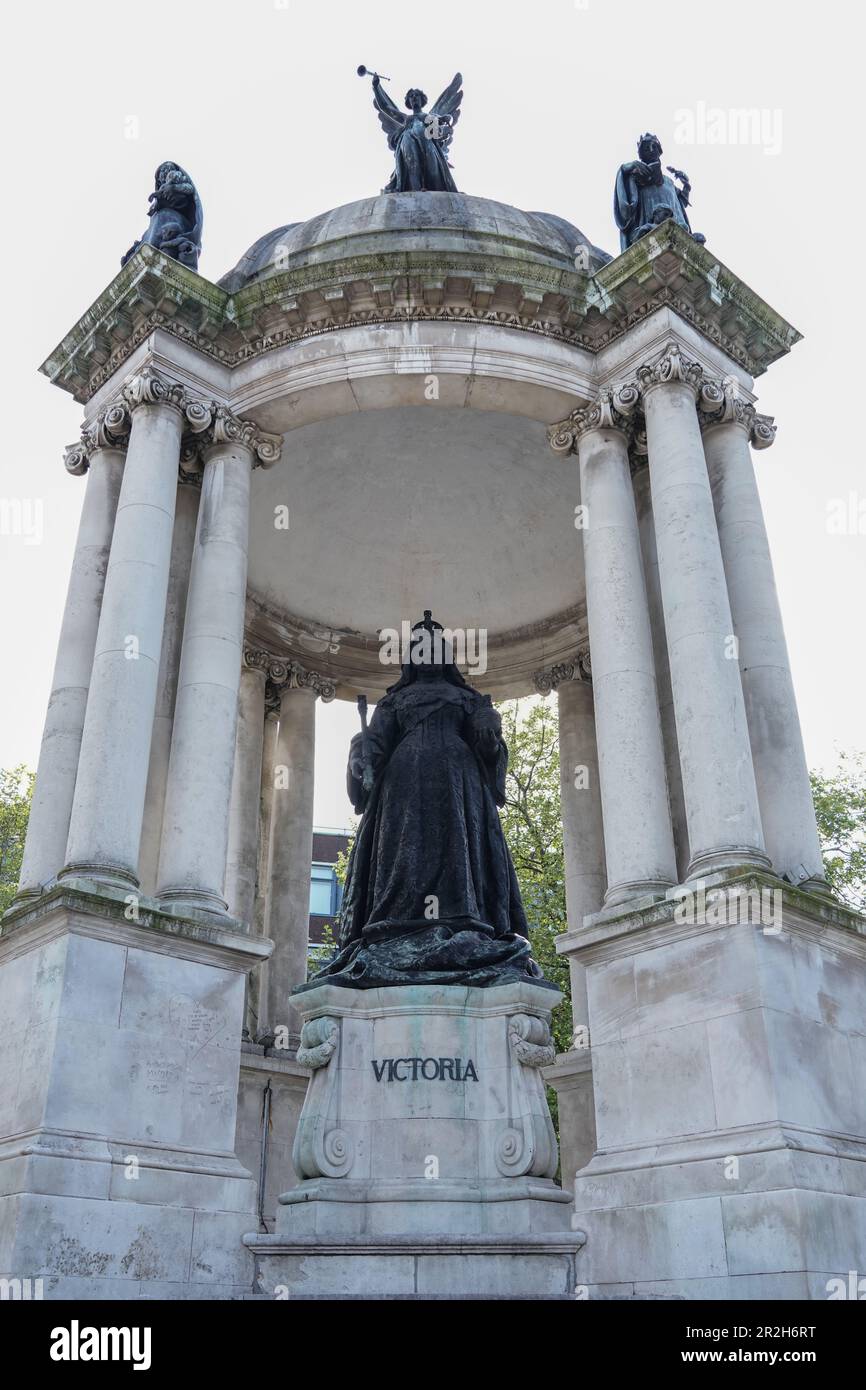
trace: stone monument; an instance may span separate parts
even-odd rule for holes
[[[394,1296],[823,1298],[827,1278],[866,1267],[862,1064],[866,923],[834,900],[825,883],[787,653],[751,453],[773,443],[775,424],[757,408],[755,383],[800,335],[674,216],[651,221],[613,260],[564,219],[422,184],[407,191],[395,189],[264,235],[218,283],[146,237],[44,363],[42,371],[84,409],[83,431],[65,461],[85,489],[18,895],[0,930],[0,1274],[44,1279],[46,1297]],[[530,968],[494,803],[503,751],[490,701],[536,691],[558,699],[568,933],[577,1046],[553,1060],[547,1022],[556,995]],[[350,756],[350,784],[364,806],[339,962],[305,986],[316,701],[363,695],[379,706]],[[409,881],[421,836],[393,837],[400,806],[413,827],[412,732],[394,742],[417,695],[437,726],[436,787],[451,798],[456,712],[469,733],[463,806],[482,819],[444,864],[483,842],[488,895],[473,907],[460,877]],[[380,659],[382,629],[399,630],[427,608],[486,640],[456,665],[404,683]],[[560,1095],[562,1186],[541,1081],[545,1076]],[[429,951],[401,929],[422,914]],[[390,845],[373,846],[368,821],[389,826]]]

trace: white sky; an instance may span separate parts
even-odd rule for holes
[[[0,452],[0,501],[42,506],[41,543],[6,524],[0,537],[0,647],[6,660],[0,690],[0,765],[35,764],[84,484],[64,473],[61,451],[79,432],[81,407],[36,374],[37,366],[113,277],[121,255],[143,230],[155,166],[172,158],[192,173],[205,207],[203,274],[216,281],[264,231],[378,192],[391,173],[391,157],[370,102],[370,84],[354,75],[360,62],[393,76],[392,96],[420,84],[432,102],[459,67],[467,93],[451,156],[460,190],[565,217],[611,253],[619,248],[610,208],[614,175],[646,128],[661,136],[665,161],[687,170],[693,183],[692,225],[706,234],[711,251],[805,334],[805,341],[758,382],[759,405],[779,422],[778,442],[756,458],[810,763],[833,764],[837,749],[864,748],[863,604],[866,593],[866,500],[859,406],[864,276],[856,269],[864,234],[861,162],[863,35],[856,6],[837,0],[816,5],[778,0],[657,0],[651,5],[633,0],[444,0],[412,6],[392,0],[173,0],[46,0],[3,7],[7,63],[0,103],[6,136],[3,361],[5,447]],[[347,738],[357,725],[353,706],[319,706],[316,823],[347,823],[343,770]],[[765,137],[744,142],[677,144],[683,110],[697,123],[714,108],[763,112]],[[851,496],[864,513],[860,533],[827,534],[828,503]]]

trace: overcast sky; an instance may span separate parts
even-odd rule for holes
[[[380,191],[393,166],[358,63],[391,75],[394,98],[419,84],[433,101],[458,69],[464,74],[465,103],[451,152],[458,187],[465,192],[564,216],[612,254],[619,248],[610,205],[615,171],[647,128],[660,135],[666,162],[688,171],[693,185],[692,223],[716,256],[805,334],[805,341],[757,382],[759,408],[777,417],[778,442],[756,457],[810,764],[833,765],[839,749],[864,748],[863,600],[866,593],[866,497],[860,405],[864,278],[856,268],[864,233],[861,159],[863,38],[855,6],[835,0],[817,6],[781,0],[658,0],[650,5],[632,0],[444,0],[412,6],[392,0],[147,0],[44,0],[38,5],[4,5],[7,63],[1,97],[6,138],[3,362],[5,446],[0,452],[2,643],[4,673],[0,689],[0,765],[35,765],[84,484],[63,471],[63,446],[77,437],[82,409],[36,373],[38,365],[115,275],[121,255],[143,230],[156,164],[172,158],[192,173],[205,208],[202,274],[215,281],[266,231]],[[342,766],[355,708],[319,705],[316,818],[318,824],[347,823]],[[732,113],[754,111],[745,139]]]

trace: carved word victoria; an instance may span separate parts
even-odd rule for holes
[[[388,1082],[409,1080],[416,1081],[421,1077],[428,1080],[479,1081],[472,1059],[465,1062],[460,1058],[427,1058],[414,1057],[407,1058],[371,1060],[377,1082],[384,1080]]]

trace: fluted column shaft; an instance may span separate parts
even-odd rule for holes
[[[158,896],[176,906],[198,906],[224,913],[227,907],[223,895],[243,641],[249,523],[250,480],[254,454],[251,444],[231,437],[212,444],[204,451],[205,465],[185,621],[160,852]]]
[[[767,866],[739,667],[731,644],[733,625],[696,405],[701,369],[670,347],[659,362],[638,371],[644,405],[655,535],[691,856],[690,877],[749,862]]]
[[[735,633],[738,641],[739,661],[766,850],[776,870],[796,881],[812,880],[817,887],[825,887],[823,863],[808,772],[771,557],[749,444],[756,422],[753,410],[731,399],[726,412],[735,417],[705,426],[704,442]],[[766,425],[757,437],[760,444],[772,443],[773,431]]]
[[[298,1018],[288,1002],[291,990],[306,979],[309,930],[310,883],[312,855],[315,742],[315,691],[308,688],[286,688],[281,696],[272,809],[268,931],[274,942],[274,951],[267,964],[267,987],[264,1014],[259,1027],[272,1036],[278,1027],[286,1027],[294,1043],[299,1032]]]
[[[662,892],[676,881],[676,867],[668,801],[647,599],[625,432],[602,423],[594,428],[592,416],[578,438],[582,503],[588,514],[584,538],[586,594],[608,885],[604,903],[614,906],[636,896]]]
[[[112,536],[122,480],[124,453],[120,448],[104,446],[95,448],[87,461],[83,448],[74,447],[67,452],[67,466],[73,473],[87,469],[87,481],[45,721],[20,876],[19,895],[36,893],[62,870],[64,865],[86,709]]]
[[[116,517],[97,636],[66,855],[68,873],[87,873],[105,881],[138,886],[138,860],[157,685],[176,498],[185,396],[152,373],[144,373],[123,392],[132,412],[132,426]]]

